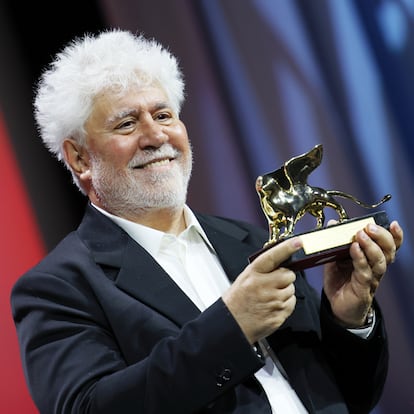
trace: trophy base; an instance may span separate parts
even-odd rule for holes
[[[389,225],[389,221],[385,211],[380,211],[372,214],[346,220],[340,223],[320,229],[317,229],[295,235],[301,238],[303,242],[303,248],[295,253],[286,261],[281,264],[281,267],[285,267],[295,271],[317,266],[330,262],[349,258],[349,249],[356,233],[370,223],[374,223],[388,229]],[[263,248],[249,257],[249,263],[261,254],[280,242],[276,242]]]

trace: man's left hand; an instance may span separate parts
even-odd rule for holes
[[[369,224],[365,229],[358,232],[350,248],[350,259],[326,264],[324,271],[324,290],[330,302],[333,314],[341,325],[347,328],[357,328],[364,325],[378,287],[390,263],[394,262],[397,252],[403,241],[403,231],[397,222],[393,220],[388,230],[381,226],[374,224]]]

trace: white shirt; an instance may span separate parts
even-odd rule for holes
[[[203,229],[190,209],[186,205],[184,212],[185,216],[186,228],[179,236],[165,233],[112,215],[98,207],[94,206],[105,215],[109,217],[122,228],[138,243],[149,252],[198,308],[202,311],[215,302],[230,285],[229,281],[218,259],[216,254]],[[288,382],[278,369],[270,356],[265,354],[265,366],[256,372],[255,376],[264,388],[272,408],[272,412],[288,414],[303,414],[307,412],[297,395]]]

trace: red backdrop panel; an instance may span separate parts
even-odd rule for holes
[[[13,284],[20,275],[39,260],[46,252],[37,227],[35,218],[30,206],[30,201],[25,190],[7,133],[4,120],[0,111],[0,226],[1,230],[0,243],[1,268],[0,273],[0,341],[1,345],[0,360],[1,371],[0,378],[0,413],[17,414],[30,414],[38,412],[33,404],[26,386],[20,360],[16,334],[11,314],[10,301],[10,291]]]

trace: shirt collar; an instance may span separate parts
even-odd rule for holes
[[[166,233],[131,221],[112,214],[95,205],[92,202],[92,206],[116,223],[120,227],[133,239],[150,253],[151,255],[156,256],[160,248],[162,240]],[[214,251],[213,247],[195,215],[188,205],[184,205],[184,217],[186,225],[186,228],[178,237],[182,236],[186,233],[195,232],[202,237],[208,248]]]

